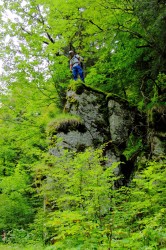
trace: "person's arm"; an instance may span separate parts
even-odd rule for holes
[[[79,61],[79,64],[82,63],[80,62],[84,60],[83,57],[77,54],[76,56]]]

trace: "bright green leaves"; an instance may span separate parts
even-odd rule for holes
[[[0,222],[0,229],[13,230],[14,228],[18,228],[29,223],[32,218],[32,216],[31,218],[33,212],[28,200],[28,199],[25,194],[27,193],[28,183],[29,182],[27,174],[17,166],[13,175],[4,177],[1,182],[0,185],[1,192],[0,197],[0,211],[1,215]]]
[[[26,176],[26,174],[17,167],[15,170],[14,174],[11,176],[6,177],[5,179],[1,181],[0,186],[1,189],[3,193],[8,194],[9,194],[13,191],[17,191],[21,193],[24,193],[26,186],[26,184],[28,176]]]
[[[99,0],[95,1],[85,0],[84,2],[71,0],[67,1],[63,0],[49,1],[27,1],[24,3],[18,0],[5,3],[4,12],[6,7],[12,11],[17,19],[10,19],[8,27],[3,20],[4,32],[15,37],[11,42],[9,48],[7,45],[5,51],[10,54],[6,58],[8,69],[16,73],[12,76],[21,79],[24,70],[29,81],[33,80],[38,84],[43,84],[48,78],[51,84],[55,85],[57,91],[59,96],[63,95],[68,81],[71,76],[68,70],[69,66],[67,57],[69,48],[73,48],[85,58],[85,68],[88,84],[101,88],[106,91],[110,91],[120,95],[137,104],[141,107],[143,102],[147,102],[153,95],[153,91],[154,83],[159,72],[164,71],[165,65],[165,61],[164,57],[165,53],[165,40],[164,21],[165,7],[163,3],[155,1],[142,3],[139,1],[103,1]],[[6,80],[12,84],[13,80],[11,76]],[[93,64],[95,67],[91,68]]]
[[[61,157],[55,157],[54,168],[48,168],[47,178],[43,183],[41,190],[41,194],[45,197],[46,203],[46,214],[48,213],[46,227],[46,231],[50,231],[52,235],[52,240],[56,242],[55,245],[58,247],[62,246],[66,248],[66,244],[72,247],[83,246],[81,247],[94,246],[99,246],[104,244],[109,245],[109,239],[106,232],[111,214],[109,214],[110,208],[113,206],[111,196],[114,196],[114,191],[112,190],[113,183],[116,179],[112,173],[113,169],[109,168],[104,170],[100,162],[104,160],[100,150],[94,151],[90,149],[82,153],[76,154],[74,155],[68,152],[64,153]],[[49,214],[47,208],[51,209]],[[102,239],[105,243],[101,243]]]
[[[142,173],[136,175],[134,179],[131,183],[130,188],[122,188],[117,192],[119,199],[119,203],[115,208],[115,214],[114,221],[115,219],[114,237],[117,238],[117,242],[113,242],[113,247],[116,247],[117,243],[120,249],[122,247],[136,249],[151,249],[154,247],[161,249],[164,249],[165,239],[165,221],[164,214],[165,210],[164,206],[165,202],[165,162],[151,162],[147,163],[146,168],[142,170]]]
[[[127,158],[125,159],[130,160],[134,154],[137,154],[141,149],[142,151],[143,147],[142,140],[137,138],[132,134],[131,134],[128,139],[127,144],[127,146],[124,152],[123,151],[123,155]]]
[[[73,155],[67,151],[57,157],[53,157],[51,167],[45,168],[43,174],[48,176],[45,180],[41,182],[40,194],[44,199],[44,225],[43,230],[45,233],[45,240],[50,237],[55,246],[64,249],[75,249],[80,248],[84,249],[89,248],[106,249],[110,247],[122,249],[124,248],[141,249],[155,247],[163,247],[165,243],[164,237],[165,233],[165,220],[164,216],[165,212],[164,206],[165,202],[165,191],[164,187],[165,181],[165,163],[161,162],[147,162],[146,166],[141,173],[137,173],[134,178],[129,187],[114,188],[114,184],[117,178],[113,173],[113,169],[117,167],[118,163],[104,170],[100,163],[104,160],[100,150],[93,151],[89,149],[84,152]],[[37,216],[40,216],[40,211]]]
[[[76,154],[65,152],[57,157],[47,154],[48,148],[46,130],[47,125],[52,122],[51,132],[66,123],[68,119],[62,122],[57,116],[59,108],[63,108],[65,97],[65,92],[70,80],[68,50],[72,48],[85,58],[86,83],[101,90],[117,94],[142,108],[149,108],[159,105],[159,99],[163,105],[162,91],[165,86],[165,51],[165,6],[163,1],[105,1],[43,0],[15,1],[9,0],[2,5],[1,22],[2,35],[1,40],[1,57],[3,58],[5,71],[1,81],[8,87],[3,95],[1,92],[0,123],[0,172],[1,182],[0,227],[9,229],[14,228],[26,227],[31,219],[32,227],[36,236],[55,243],[56,247],[60,249],[131,249],[135,250],[142,249],[163,248],[165,243],[165,208],[165,164],[158,162],[152,162],[139,166],[142,172],[136,175],[130,187],[123,187],[116,190],[114,184],[117,180],[112,168],[103,169],[104,159],[100,150],[94,151],[89,149],[84,152]],[[123,152],[128,160],[143,147],[141,140],[130,136],[127,149]],[[3,14],[7,7],[15,16],[6,23]],[[37,211],[35,219],[33,224],[32,214],[34,207]],[[82,122],[77,119],[73,119],[70,125]],[[79,86],[69,86],[76,90]]]

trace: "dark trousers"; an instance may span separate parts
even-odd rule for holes
[[[76,65],[78,66],[74,66],[72,69],[73,76],[74,80],[77,80],[78,78],[78,74],[83,82],[84,82],[84,78],[83,71],[80,65]]]

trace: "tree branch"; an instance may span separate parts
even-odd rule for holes
[[[148,44],[146,45],[141,45],[143,46],[139,45],[141,46],[136,46],[136,48],[152,48],[152,46]]]
[[[29,35],[32,35],[32,33],[28,31],[21,25],[21,29],[26,33]]]
[[[89,20],[90,23],[96,26],[99,30],[103,31],[103,29],[96,24],[91,20]]]

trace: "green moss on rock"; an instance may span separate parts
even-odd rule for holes
[[[93,93],[95,93],[104,94],[105,96],[108,94],[103,91],[99,89],[95,88],[91,86],[89,86],[84,83],[80,80],[75,81],[73,80],[72,80],[69,85],[68,88],[68,90],[72,90],[73,91],[77,94],[81,94],[85,89],[89,91],[93,91]]]
[[[65,115],[61,115],[48,124],[47,131],[50,136],[56,135],[56,134],[61,132],[68,133],[70,131],[76,130],[80,132],[85,132],[86,130],[84,123],[83,123],[79,117],[73,116],[67,114]]]
[[[125,99],[117,95],[112,93],[108,93],[106,97],[106,100],[109,101],[110,99],[113,100],[117,101],[118,103],[125,104],[129,105],[129,102]]]
[[[76,80],[78,81],[71,81],[69,87],[68,85],[68,90],[71,90],[78,94],[81,94],[84,90],[84,86],[82,81],[80,80]]]

